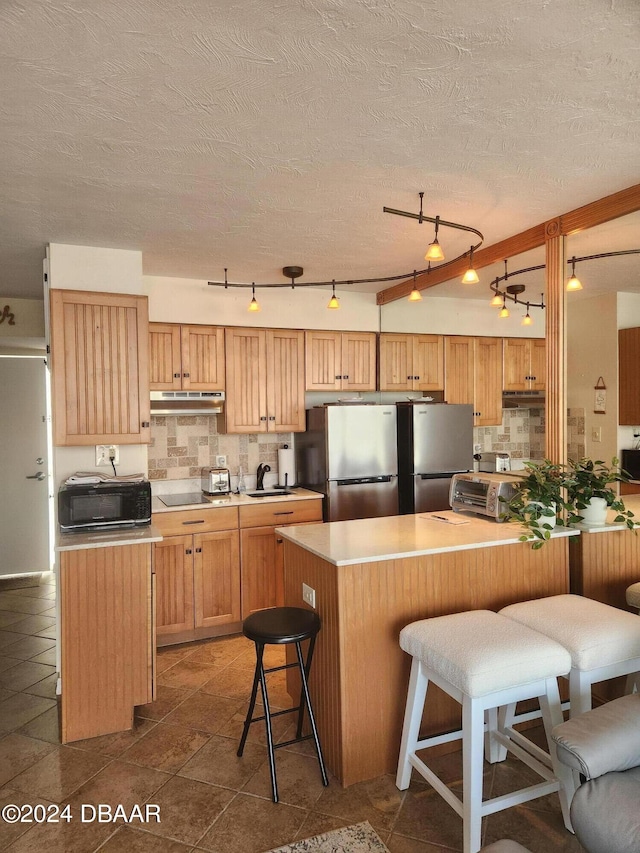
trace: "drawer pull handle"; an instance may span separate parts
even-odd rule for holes
[[[205,519],[202,519],[198,520],[183,521],[181,525],[190,525],[201,524],[205,523]]]
[[[276,541],[277,544],[281,544],[283,543],[283,539],[279,538],[277,538]]]
[[[281,511],[277,512],[274,512],[274,515],[278,516],[285,515],[289,515],[294,513],[294,511]]]

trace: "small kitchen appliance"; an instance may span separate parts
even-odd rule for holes
[[[231,492],[230,471],[226,468],[210,467],[202,469],[201,487],[203,492],[208,495],[219,494],[228,494]]]
[[[502,473],[477,473],[469,472],[456,474],[451,479],[450,498],[450,505],[454,511],[465,511],[487,516],[498,522],[503,521],[507,509],[506,504],[516,492],[515,485],[518,481],[518,475]]]
[[[502,473],[511,471],[511,461],[508,453],[492,452],[484,452],[477,455],[478,463],[478,468],[479,472],[494,473]]]
[[[110,529],[144,526],[151,524],[151,487],[148,480],[136,482],[104,482],[85,484],[61,485],[58,494],[58,522],[61,530],[65,532],[81,532],[87,530]]]

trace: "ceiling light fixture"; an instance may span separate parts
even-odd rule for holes
[[[332,309],[339,309],[340,307],[339,300],[335,293],[335,280],[333,284],[332,296],[327,305],[327,308]]]
[[[417,287],[416,278],[416,272],[414,269],[413,278],[413,288],[411,292],[408,297],[408,301],[413,302],[422,301],[423,298],[421,293]]]
[[[529,304],[527,301],[527,311],[521,322],[521,325],[525,326],[529,326],[533,325],[533,320],[529,312]]]
[[[508,318],[510,315],[510,313],[506,306],[506,302],[504,298],[503,297],[503,302],[501,311],[499,313],[499,317],[502,318]]]
[[[575,273],[575,268],[576,258],[577,257],[573,256],[570,262],[572,265],[571,277],[568,280],[566,284],[566,291],[569,292],[582,290],[583,288],[582,284],[578,278]]]
[[[255,282],[252,285],[252,298],[250,302],[247,310],[250,312],[260,312],[261,308],[256,298],[255,293]]]
[[[474,249],[472,245],[470,248],[470,253],[469,266],[467,270],[464,274],[461,280],[463,284],[475,284],[479,282],[479,278],[476,270],[473,265],[473,253]]]

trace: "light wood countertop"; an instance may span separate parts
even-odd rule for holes
[[[143,527],[113,530],[105,530],[82,533],[59,533],[56,540],[55,550],[58,552],[141,544],[149,544],[162,541],[162,535],[152,524]]]
[[[258,506],[267,503],[277,503],[285,501],[320,500],[324,497],[322,493],[302,488],[295,488],[291,493],[275,495],[268,494],[264,497],[256,498],[249,497],[245,494],[230,494],[222,496],[211,495],[207,497],[209,503],[202,503],[174,506],[166,506],[161,500],[162,495],[153,495],[152,500],[152,513],[173,512],[184,510],[203,509],[211,509],[222,507]],[[195,488],[190,491],[196,492],[200,490]],[[265,489],[267,493],[271,489]]]

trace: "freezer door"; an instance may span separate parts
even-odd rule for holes
[[[419,513],[439,511],[450,509],[449,491],[452,478],[448,476],[444,477],[430,477],[418,475],[414,477],[414,512]]]
[[[327,487],[327,521],[337,521],[398,515],[398,503],[397,476],[386,476],[373,479],[367,478],[351,480],[345,479],[328,482]]]
[[[392,475],[397,475],[396,405],[377,405],[340,405],[327,407],[327,479],[333,480]]]
[[[473,409],[472,405],[454,404],[419,404],[413,406],[413,418],[414,474],[461,472],[473,469]]]

